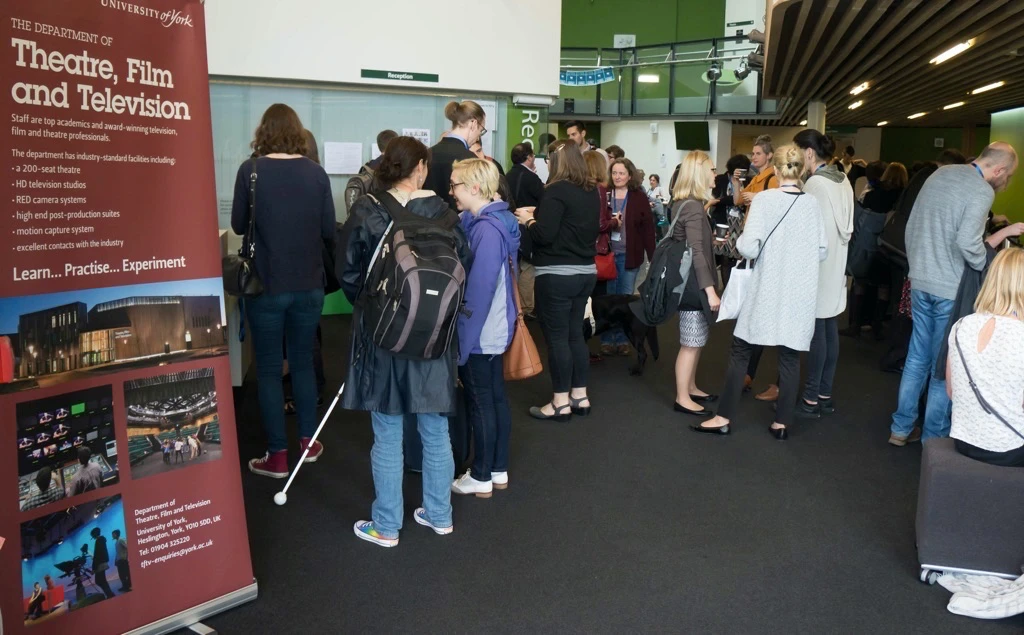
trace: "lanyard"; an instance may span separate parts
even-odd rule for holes
[[[612,194],[612,209],[613,213],[617,213],[622,212],[624,216],[628,199],[628,192],[623,196],[621,208],[618,204],[615,191],[613,189]]]
[[[984,179],[984,174],[982,170],[976,163],[972,162],[971,164],[976,170],[980,176]]]

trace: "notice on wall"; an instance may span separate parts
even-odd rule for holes
[[[481,138],[481,146],[485,156],[494,157],[494,142],[495,138],[498,133],[497,106],[496,102],[491,100],[477,100],[477,102],[485,112],[485,119],[488,133]]]
[[[324,149],[323,166],[327,174],[357,175],[363,163],[363,144],[358,142],[324,142]]]
[[[203,5],[199,0],[152,0],[146,2],[7,0],[0,9],[4,41],[0,61],[4,83],[0,161],[7,192],[0,202],[0,386],[0,491],[0,610],[3,633],[115,633],[151,626],[176,613],[244,591],[256,594],[249,557],[232,402],[215,193]]]
[[[410,128],[403,128],[401,132],[402,136],[407,136],[415,138],[420,141],[429,148],[432,145],[431,140],[431,133],[430,129]]]

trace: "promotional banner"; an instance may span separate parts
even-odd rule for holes
[[[611,82],[615,80],[615,70],[611,67],[606,67],[584,71],[560,70],[559,82],[561,85],[572,86],[591,86]]]
[[[170,615],[183,625],[213,611],[227,597],[232,605],[255,596],[243,505],[229,370],[216,210],[203,7],[200,0],[5,0],[2,6],[3,138],[0,164],[5,186],[0,220],[0,482],[0,610],[4,634],[113,633],[164,629]]]

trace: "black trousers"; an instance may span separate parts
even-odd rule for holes
[[[589,350],[583,336],[582,326],[587,302],[596,284],[596,274],[559,275],[544,274],[536,276],[535,285],[536,308],[548,349],[548,367],[552,377],[553,393],[567,393],[572,388],[586,388],[589,369]]]
[[[735,415],[743,389],[745,373],[755,349],[763,349],[763,347],[751,344],[737,337],[734,337],[730,353],[730,360],[718,414],[723,417],[732,421]],[[777,402],[776,422],[788,426],[792,421],[796,398],[799,390],[799,352],[786,347],[778,347],[779,385],[779,396]]]

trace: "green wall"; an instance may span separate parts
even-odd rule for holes
[[[989,128],[980,127],[975,129],[974,142],[970,147],[965,147],[964,129],[958,128],[914,128],[886,127],[882,130],[880,159],[887,162],[898,161],[909,167],[915,162],[933,160],[946,148],[959,149],[969,156],[978,154],[989,142]],[[935,138],[944,138],[944,148],[936,147],[934,143]]]
[[[1008,142],[1016,148],[1019,153],[1024,153],[1024,107],[1012,110],[992,114],[991,139]],[[997,194],[993,207],[994,214],[1003,214],[1015,221],[1024,221],[1024,176],[1019,175],[1010,181],[1008,188],[1003,192]]]
[[[561,46],[566,47],[592,47],[611,48],[614,34],[635,34],[638,46],[667,43],[722,36],[724,32],[725,14],[725,0],[634,0],[627,2],[608,0],[562,0]]]

